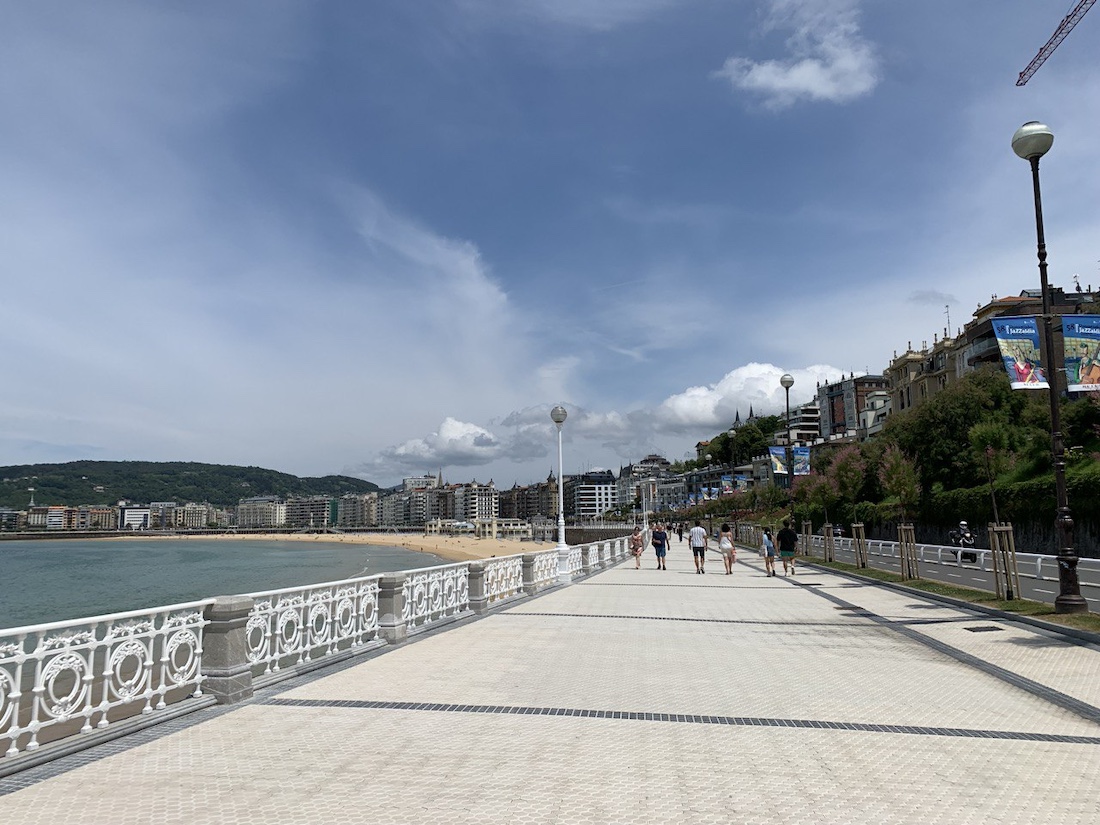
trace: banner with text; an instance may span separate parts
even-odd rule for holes
[[[1067,388],[1068,392],[1100,391],[1100,315],[1072,315],[1062,317],[1064,363],[1067,380]]]
[[[781,447],[769,447],[769,453],[771,464],[773,474],[787,474],[785,448]]]
[[[1037,319],[1033,316],[993,318],[992,324],[1004,365],[1010,379],[1012,389],[1036,389],[1047,388],[1048,384],[1041,360]]]

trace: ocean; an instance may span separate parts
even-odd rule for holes
[[[73,539],[0,542],[0,629],[169,605],[215,596],[277,589],[448,563],[437,556],[397,547],[318,541],[205,540]]]

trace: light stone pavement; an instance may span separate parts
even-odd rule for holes
[[[718,558],[708,559],[707,575],[695,575],[684,544],[674,544],[667,572],[624,565],[394,649],[278,686],[231,710],[201,712],[155,729],[136,745],[106,746],[0,781],[0,823],[384,823],[1100,823],[1100,648],[803,567],[794,578],[765,578],[757,555],[743,551],[733,576],[723,576]]]

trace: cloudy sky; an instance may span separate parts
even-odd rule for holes
[[[0,465],[75,460],[182,460],[262,466],[302,475],[349,472],[384,485],[441,468],[448,481],[493,479],[500,487],[544,478],[557,463],[550,407],[564,403],[566,472],[621,465],[655,451],[677,460],[740,413],[780,411],[779,374],[793,373],[792,403],[809,399],[817,381],[885,368],[894,351],[928,340],[991,298],[1038,286],[1030,174],[1009,143],[1019,124],[1038,118],[1055,130],[1056,144],[1043,163],[1044,208],[1053,284],[1100,284],[1100,10],[1085,19],[1025,88],[1013,83],[1074,2],[924,0],[381,0],[371,3],[247,2],[24,3],[0,0],[0,337],[6,377],[0,396]]]

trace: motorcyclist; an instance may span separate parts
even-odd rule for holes
[[[966,547],[970,547],[974,546],[974,537],[969,527],[967,522],[964,520],[959,522],[958,528],[950,532],[950,539],[955,546]]]

